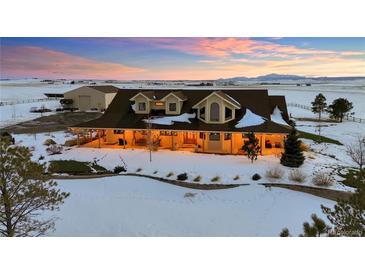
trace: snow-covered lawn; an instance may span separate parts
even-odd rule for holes
[[[58,100],[53,100],[51,101],[47,101],[19,104],[0,106],[0,127],[3,127],[19,123],[25,121],[34,119],[43,116],[55,114],[55,109],[60,107],[60,104]],[[33,107],[39,108],[43,106],[52,110],[52,112],[38,113],[31,113],[30,110]]]
[[[257,182],[295,183],[288,179],[290,168],[281,166],[279,156],[259,156],[258,160],[252,164],[249,159],[245,156],[202,154],[185,151],[180,151],[160,150],[156,152],[152,152],[152,162],[149,161],[149,150],[141,149],[90,148],[80,147],[65,148],[64,152],[59,155],[48,156],[46,152],[46,146],[42,144],[46,139],[51,138],[60,144],[64,143],[65,139],[72,137],[64,132],[56,132],[49,134],[44,134],[28,135],[24,134],[18,135],[14,135],[17,143],[34,148],[33,156],[35,160],[41,156],[45,156],[44,162],[55,159],[65,159],[81,161],[92,161],[99,158],[98,164],[112,171],[115,166],[126,163],[128,172],[135,172],[140,169],[139,173],[161,177],[166,177],[171,172],[175,174],[169,178],[174,180],[178,174],[186,172],[188,175],[188,181],[192,182],[197,176],[201,176],[201,183],[212,183],[212,178],[218,176],[220,180],[213,182],[220,184],[244,183],[255,184],[257,183],[250,178],[256,173],[260,174],[263,178]],[[305,141],[323,154],[307,151],[305,164],[300,168],[306,175],[308,179],[301,185],[308,185],[313,186],[312,181],[313,174],[317,171],[331,171],[339,165],[346,166],[352,165],[351,160],[340,156],[345,154],[343,146],[329,145],[326,149],[341,159],[333,158],[325,153],[323,151],[327,144],[316,145],[307,140]],[[284,172],[284,176],[280,179],[270,179],[265,177],[265,172],[278,165]],[[337,182],[328,188],[343,190],[353,190]],[[239,180],[234,180],[235,176],[239,176]]]
[[[61,207],[60,211],[54,214],[57,218],[56,231],[51,236],[277,236],[283,227],[288,227],[294,236],[302,232],[302,222],[309,220],[312,213],[316,213],[324,219],[319,205],[333,206],[334,202],[304,193],[276,188],[266,188],[258,185],[244,186],[232,189],[203,191],[186,189],[144,178],[119,176],[100,179],[76,180],[59,180],[59,185],[62,190],[70,192],[70,196]],[[183,197],[187,192],[196,193],[194,197],[187,198]]]

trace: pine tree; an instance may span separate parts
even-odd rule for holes
[[[0,236],[36,236],[43,235],[54,226],[54,219],[38,218],[43,211],[48,210],[56,210],[59,206],[69,194],[61,191],[57,189],[57,183],[49,179],[45,174],[46,169],[44,164],[40,164],[31,160],[31,153],[29,148],[11,145],[9,141],[0,140]]]
[[[325,110],[327,106],[326,101],[326,100],[325,96],[321,93],[319,93],[315,98],[315,100],[311,103],[312,105],[312,112],[314,113],[318,113],[319,117],[319,120],[321,120],[321,115]]]
[[[328,106],[327,112],[329,112],[331,118],[336,118],[334,119],[340,120],[341,123],[345,114],[348,113],[352,108],[353,110],[353,104],[346,99],[344,98],[337,98],[339,99],[335,99],[332,104]]]
[[[284,153],[283,153],[280,161],[282,165],[290,167],[298,167],[302,165],[304,161],[305,158],[301,150],[300,146],[301,142],[298,138],[296,129],[293,126],[292,130],[288,136],[285,141],[284,149]]]
[[[360,185],[356,192],[347,200],[339,200],[333,209],[321,205],[322,210],[324,214],[326,214],[328,219],[334,227],[334,235],[339,236],[352,236],[365,237],[365,186],[358,184]]]
[[[257,157],[260,151],[259,141],[258,139],[253,132],[251,132],[244,135],[249,140],[245,141],[245,142],[242,148],[242,150],[246,152],[248,157],[251,161],[252,164],[254,160],[257,160]]]

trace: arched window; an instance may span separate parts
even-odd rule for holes
[[[219,104],[217,103],[212,103],[210,106],[210,121],[220,121],[220,117]]]

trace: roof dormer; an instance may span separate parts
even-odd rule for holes
[[[180,91],[173,91],[175,92],[171,92],[162,98],[160,101],[165,103],[165,113],[169,115],[178,114],[180,115],[183,104],[183,102],[187,100],[187,97]]]
[[[230,96],[220,91],[216,91],[204,98],[193,106],[193,108],[198,109],[198,119],[204,122],[209,123],[215,123],[220,124],[228,122],[235,119],[235,110],[241,109],[240,103]]]

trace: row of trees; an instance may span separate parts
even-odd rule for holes
[[[312,112],[318,114],[319,121],[320,119],[321,121],[322,114],[326,112],[329,113],[330,117],[334,119],[339,120],[341,123],[346,114],[348,114],[353,108],[353,104],[346,99],[344,98],[340,98],[336,99],[329,105],[327,105],[326,98],[322,93],[319,93],[311,104],[312,104]]]

